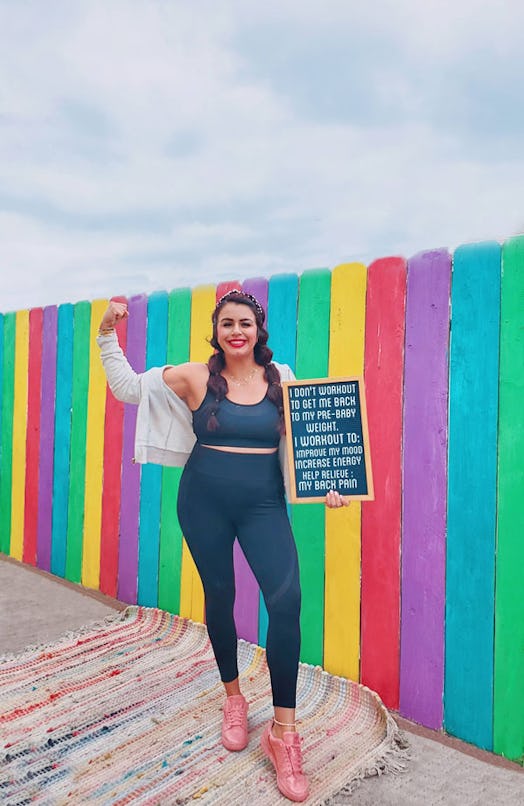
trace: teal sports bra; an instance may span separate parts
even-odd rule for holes
[[[199,443],[212,446],[221,447],[271,448],[278,447],[280,440],[280,418],[278,410],[266,395],[260,402],[253,404],[240,404],[232,402],[226,397],[219,404],[216,415],[219,425],[217,431],[209,431],[206,426],[214,400],[213,394],[208,390],[202,403],[197,410],[193,411],[193,429]]]

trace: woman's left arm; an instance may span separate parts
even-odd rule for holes
[[[330,490],[326,496],[325,503],[328,508],[339,508],[345,506],[349,506],[351,502],[349,498],[341,495],[338,491]]]

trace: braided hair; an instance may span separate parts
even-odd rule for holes
[[[264,328],[265,314],[262,307],[256,298],[252,295],[242,291],[232,290],[221,297],[218,301],[212,315],[213,334],[210,343],[216,352],[208,359],[209,378],[206,386],[215,399],[208,407],[208,414],[207,427],[209,431],[216,431],[219,427],[219,420],[217,416],[221,401],[226,397],[228,390],[228,383],[221,373],[225,366],[224,353],[218,342],[217,335],[217,325],[219,312],[226,303],[231,302],[248,306],[254,314],[258,333],[258,338],[254,350],[254,357],[257,364],[264,367],[264,377],[268,384],[267,398],[277,407],[279,414],[279,433],[284,434],[284,422],[283,395],[280,383],[280,374],[277,368],[272,362],[273,352],[267,345],[269,332]]]

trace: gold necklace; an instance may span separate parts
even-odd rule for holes
[[[249,385],[257,373],[258,371],[258,365],[255,365],[250,372],[246,375],[240,378],[236,378],[228,373],[228,378],[225,379],[230,380],[234,385],[239,386]]]

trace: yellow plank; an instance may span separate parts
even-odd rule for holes
[[[195,288],[192,294],[191,309],[190,361],[201,362],[207,362],[212,352],[209,342],[212,334],[211,316],[216,300],[216,291],[215,286],[209,285]],[[182,554],[180,610],[181,615],[189,617],[198,622],[204,622],[204,594],[200,578],[187,546],[184,540]]]
[[[29,310],[24,310],[16,313],[15,363],[14,370],[14,396],[12,458],[12,484],[11,533],[10,554],[20,562],[23,558],[25,499],[26,451],[26,442],[28,403],[28,372],[29,350]]]
[[[348,508],[326,511],[325,597],[324,650],[324,668],[328,671],[357,681],[359,677],[360,633],[361,515],[361,502],[353,501]],[[358,263],[338,265],[332,272],[330,326],[329,377],[362,375],[364,362],[365,304],[367,271],[365,265]]]
[[[108,299],[94,300],[91,306],[89,376],[87,410],[85,496],[82,567],[82,584],[93,589],[99,589],[100,567],[100,554],[103,466],[105,406],[106,398],[106,381],[102,363],[97,349],[94,349],[95,339],[102,316],[108,305]]]
[[[192,618],[192,591],[194,579],[199,576],[185,540],[183,538],[182,545],[181,570],[180,591],[180,616],[187,618]],[[200,623],[203,620],[199,619]]]

